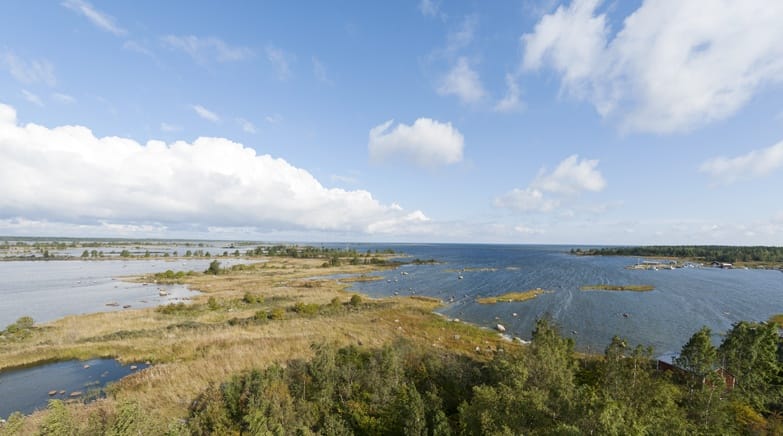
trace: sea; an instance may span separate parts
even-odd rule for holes
[[[645,259],[636,257],[578,256],[570,254],[571,246],[535,245],[405,244],[379,246],[343,245],[361,251],[389,248],[406,255],[401,261],[434,259],[437,263],[417,265],[407,264],[397,269],[380,272],[381,280],[353,283],[351,290],[373,296],[420,295],[438,298],[446,304],[436,312],[450,318],[492,329],[501,324],[508,336],[529,340],[536,320],[544,316],[555,322],[563,335],[573,337],[577,350],[601,354],[616,334],[633,346],[652,347],[655,356],[677,354],[693,333],[703,326],[711,328],[716,346],[725,334],[738,320],[765,321],[775,314],[783,313],[783,274],[780,270],[742,269],[721,269],[708,266],[689,268],[646,270],[625,269]],[[475,299],[538,288],[549,291],[529,301],[491,304],[478,304]],[[653,285],[655,290],[647,292],[619,291],[582,291],[582,286],[601,285]]]
[[[349,290],[375,297],[420,295],[440,299],[444,303],[436,312],[455,322],[465,322],[496,331],[503,325],[507,339],[529,340],[537,318],[546,317],[555,322],[563,335],[573,338],[577,350],[601,354],[614,335],[622,337],[632,346],[652,347],[654,357],[669,358],[677,353],[692,334],[703,326],[711,328],[716,346],[733,324],[741,320],[766,321],[771,315],[783,313],[783,273],[777,270],[741,269],[730,270],[707,267],[649,270],[629,270],[625,268],[645,259],[632,257],[577,256],[570,254],[571,246],[448,244],[318,244],[312,245],[355,250],[361,253],[392,250],[403,265],[374,273],[380,280],[355,282]],[[0,264],[0,328],[27,314],[40,323],[78,314],[164,304],[189,298],[194,292],[183,286],[167,287],[169,295],[160,297],[159,285],[127,282],[122,277],[162,271],[204,271],[210,259],[146,260],[109,259],[100,260],[8,261]],[[73,361],[0,372],[0,418],[15,409],[27,413],[45,406],[50,389],[66,390],[97,388],[130,372],[112,360],[87,362],[89,367],[109,366],[96,375],[84,369],[85,362]],[[529,301],[480,304],[475,299],[539,288],[546,292]],[[649,292],[615,291],[582,291],[582,286],[601,285],[652,285],[655,289]],[[221,258],[225,265],[254,262],[258,259]],[[27,380],[46,380],[45,384],[31,390]],[[412,264],[413,259],[431,260],[435,263]],[[13,404],[3,399],[16,398]]]
[[[572,246],[534,245],[432,244],[315,244],[310,245],[356,250],[360,253],[393,250],[402,262],[435,259],[435,264],[406,264],[398,268],[378,272],[379,281],[354,283],[350,290],[374,297],[421,295],[439,298],[445,303],[437,312],[446,317],[492,329],[502,324],[509,336],[529,341],[536,319],[547,316],[558,325],[562,334],[573,338],[579,351],[602,352],[615,334],[635,345],[652,346],[657,354],[676,353],[694,332],[703,326],[711,327],[716,345],[731,326],[740,320],[765,321],[773,314],[783,313],[783,273],[777,270],[740,269],[726,270],[709,267],[666,270],[629,270],[625,268],[643,259],[631,257],[576,256],[569,253]],[[160,297],[157,285],[125,282],[121,277],[168,270],[185,271],[206,269],[209,259],[172,260],[24,261],[0,262],[0,329],[24,315],[32,316],[39,323],[71,315],[109,310],[122,310],[122,306],[140,307],[167,303],[193,295],[186,287],[171,287],[167,297]],[[549,291],[531,300],[487,305],[477,303],[476,298],[537,289]],[[655,290],[649,292],[615,291],[582,291],[582,286],[601,285],[653,285]],[[248,263],[253,259],[220,259],[225,263]]]

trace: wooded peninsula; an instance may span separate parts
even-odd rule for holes
[[[704,262],[747,263],[766,263],[783,264],[783,247],[767,246],[726,246],[706,245],[704,246],[652,246],[585,248],[574,248],[570,250],[571,254],[580,255],[623,256],[658,257],[669,257]]]

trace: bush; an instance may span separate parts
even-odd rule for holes
[[[40,435],[64,436],[73,435],[77,433],[75,425],[69,411],[61,400],[50,400],[47,408],[48,412],[40,428]]]
[[[252,304],[259,303],[263,302],[263,297],[253,294],[249,292],[246,292],[243,297],[242,301],[248,304]]]
[[[302,315],[314,315],[318,313],[319,309],[319,305],[315,304],[307,304],[302,302],[298,302],[293,306],[292,310],[296,313]]]
[[[210,310],[216,310],[220,308],[219,304],[215,298],[214,296],[210,296],[208,300],[207,305]]]
[[[269,319],[276,320],[281,320],[285,319],[285,310],[282,308],[280,308],[279,307],[272,310],[269,316]]]
[[[221,273],[220,262],[217,260],[212,260],[214,261],[210,262],[209,267],[203,272],[207,274],[217,275]]]
[[[362,302],[362,298],[360,295],[356,294],[354,294],[351,298],[349,303],[350,305],[355,307],[359,306]]]

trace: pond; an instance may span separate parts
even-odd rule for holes
[[[46,407],[50,399],[83,401],[100,397],[103,393],[102,389],[109,383],[120,379],[134,372],[141,370],[149,366],[143,363],[124,365],[113,359],[93,359],[85,361],[73,360],[44,364],[0,372],[0,417],[7,418],[11,413],[18,411],[27,414]]]

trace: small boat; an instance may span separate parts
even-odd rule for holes
[[[463,278],[462,274],[461,276],[460,274],[458,277],[459,280],[462,280]]]
[[[163,289],[159,289],[159,296],[167,296],[168,294],[168,292],[167,291]]]

